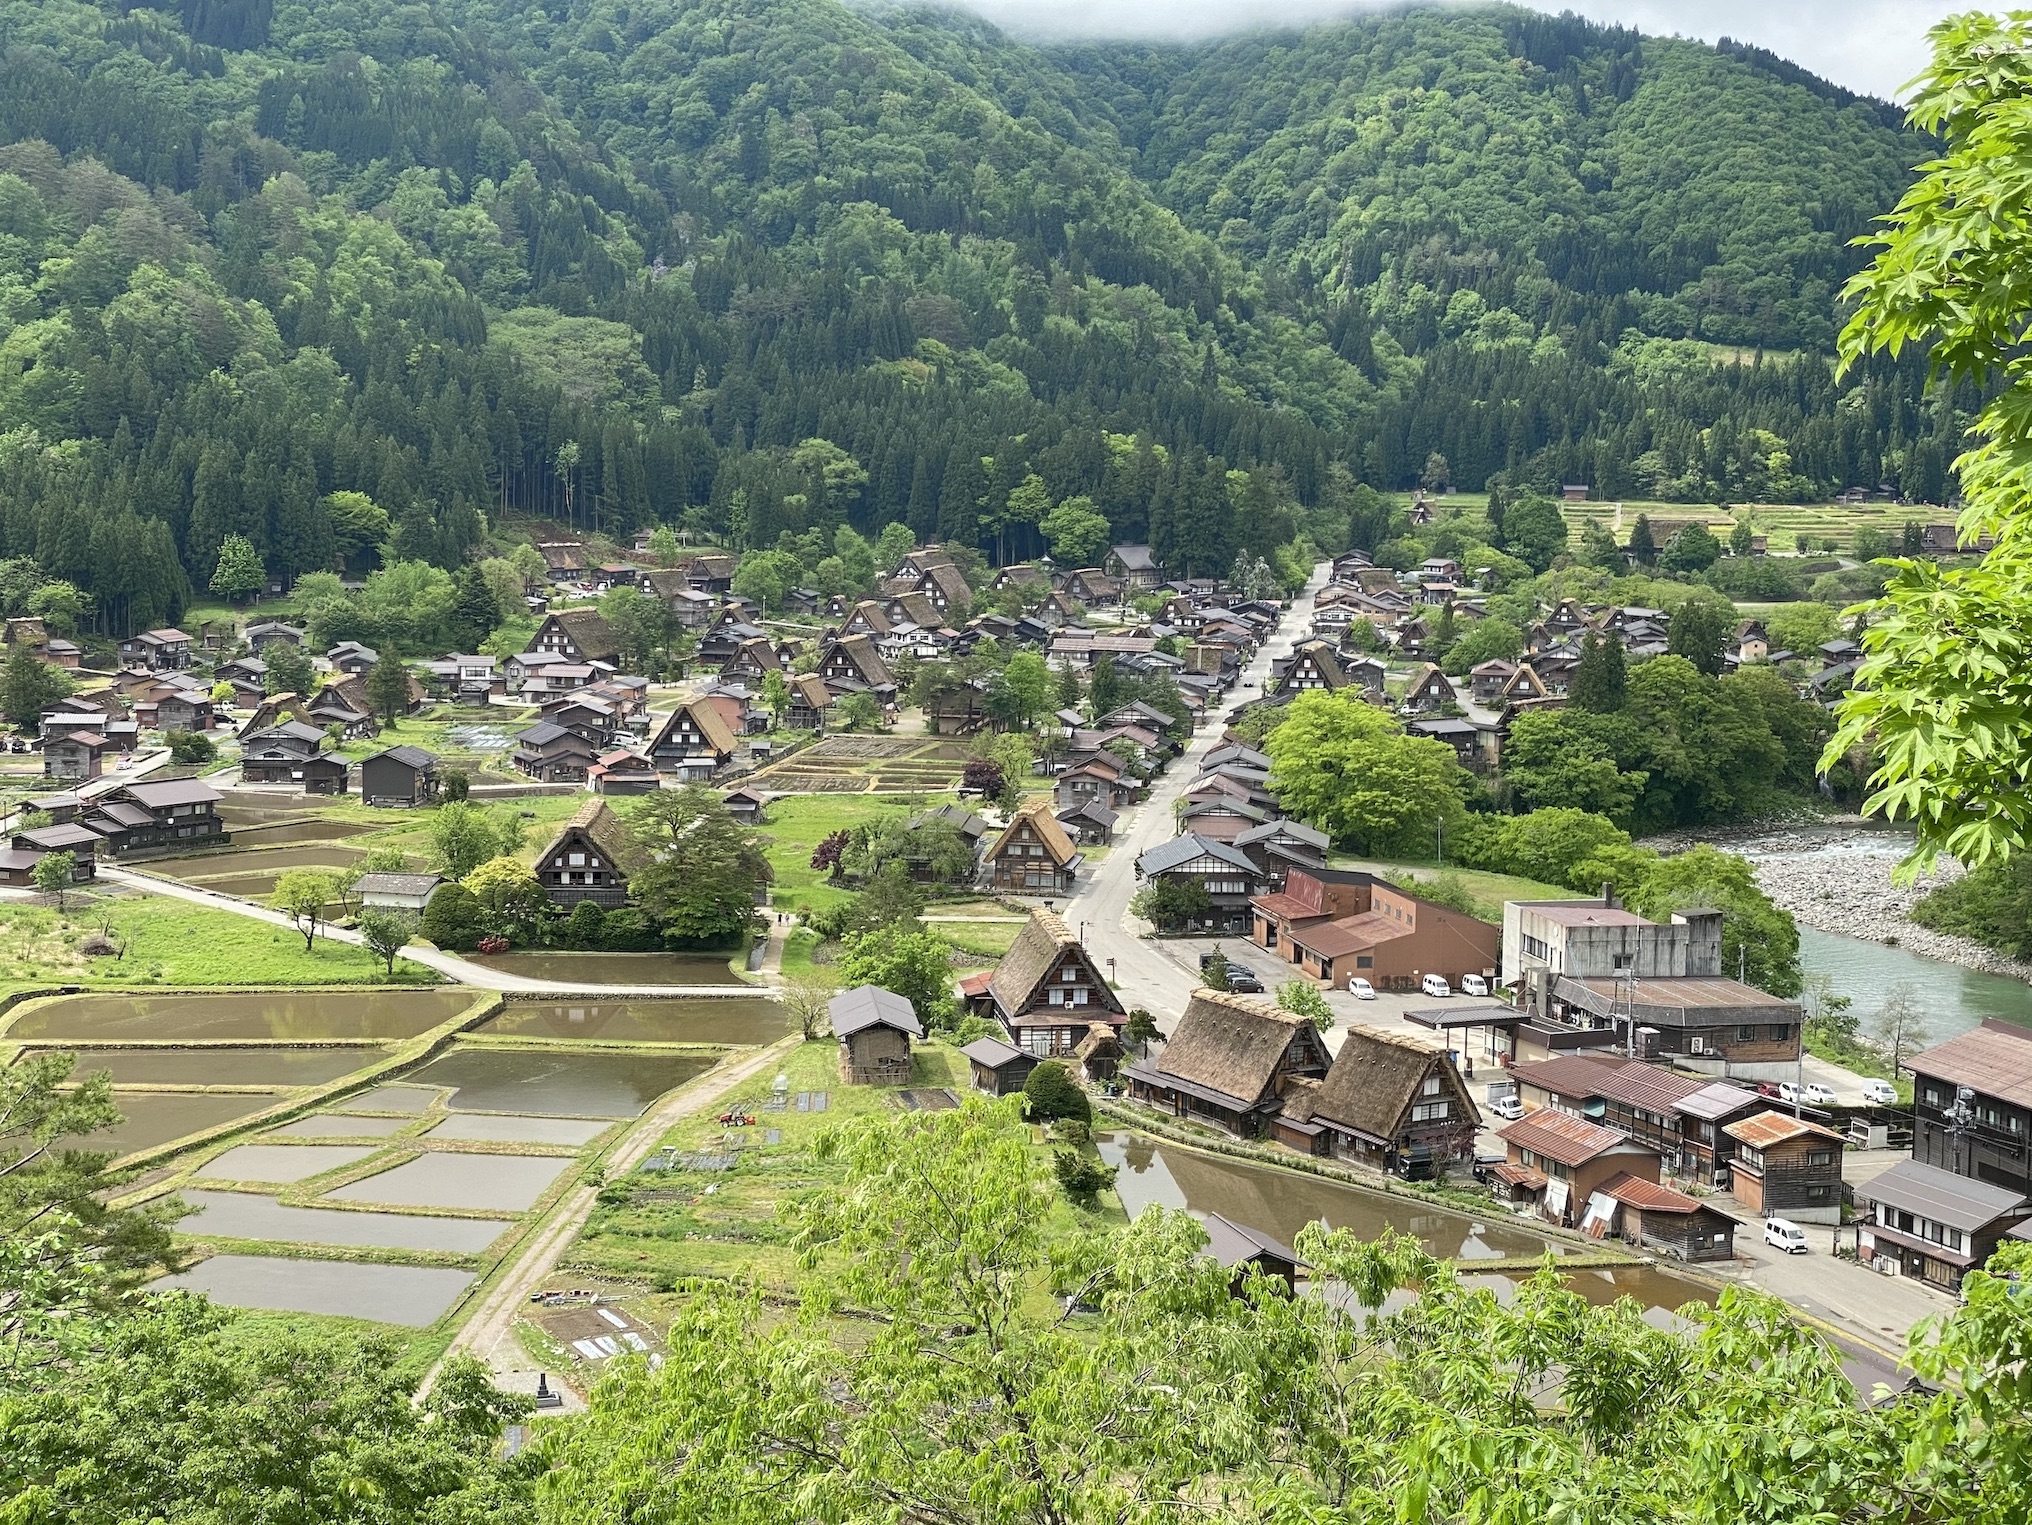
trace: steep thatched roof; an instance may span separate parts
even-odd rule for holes
[[[1159,1072],[1236,1098],[1245,1110],[1273,1097],[1280,1065],[1290,1053],[1292,1070],[1325,1072],[1329,1057],[1312,1023],[1267,1001],[1209,989],[1195,991],[1155,1067]]]
[[[1036,998],[1040,986],[1070,951],[1086,963],[1096,1005],[1084,1010],[1122,1015],[1122,1006],[1063,919],[1049,910],[1035,909],[1014,944],[992,974],[988,988],[999,1012],[1006,1018],[1025,1012]]]
[[[1361,1027],[1350,1027],[1333,1065],[1312,1104],[1312,1115],[1386,1144],[1396,1136],[1427,1075],[1437,1072],[1442,1078],[1442,1093],[1454,1104],[1456,1121],[1473,1122],[1479,1114],[1446,1056],[1405,1037]]]
[[[649,854],[627,826],[601,798],[589,801],[569,818],[539,857],[539,861],[548,858],[572,832],[580,832],[612,864],[625,873],[631,875],[648,862]]]
[[[1055,818],[1052,798],[1043,796],[1030,802],[1017,811],[1001,835],[988,850],[987,857],[990,862],[1000,857],[1021,825],[1028,821],[1037,839],[1045,848],[1054,867],[1063,867],[1078,855],[1078,849]]]

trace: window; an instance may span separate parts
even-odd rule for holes
[[[585,853],[573,853],[569,855],[568,862],[575,867],[583,865],[586,861]]]
[[[1810,1185],[1806,1190],[1806,1200],[1811,1203],[1825,1203],[1830,1199],[1831,1188],[1824,1184]]]
[[[1070,983],[1076,980],[1078,976],[1078,972],[1076,968],[1069,966],[1061,969],[1061,978],[1063,982]]]
[[[1744,1024],[1737,1027],[1737,1040],[1741,1042],[1750,1042],[1755,1040],[1757,1036],[1757,1027],[1753,1024]]]
[[[1633,956],[1629,954],[1614,954],[1612,960],[1613,970],[1620,971],[1630,970],[1633,966]]]
[[[1774,1042],[1785,1042],[1790,1039],[1791,1031],[1789,1024],[1770,1024],[1770,1040]]]
[[[1428,1096],[1435,1096],[1441,1094],[1442,1082],[1440,1075],[1433,1074],[1426,1077],[1421,1086],[1421,1095]]]
[[[1356,967],[1365,969],[1374,967],[1374,959],[1372,955],[1358,955],[1356,959]]]
[[[1548,946],[1543,940],[1525,933],[1522,937],[1523,950],[1526,954],[1540,959],[1548,959],[1550,951]]]
[[[1806,1162],[1809,1167],[1823,1167],[1830,1166],[1834,1159],[1834,1152],[1830,1149],[1809,1150],[1806,1156]]]
[[[1447,1101],[1440,1101],[1415,1105],[1411,1110],[1411,1121],[1416,1122],[1423,1122],[1444,1120],[1448,1116],[1449,1108]]]

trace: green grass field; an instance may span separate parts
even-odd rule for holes
[[[1627,500],[1620,502],[1592,502],[1561,505],[1575,544],[1588,522],[1600,522],[1622,541],[1626,541],[1640,513],[1653,521],[1701,521],[1725,541],[1738,518],[1747,515],[1755,533],[1767,536],[1771,553],[1793,553],[1797,534],[1808,534],[1811,550],[1820,553],[1826,540],[1835,540],[1843,553],[1852,549],[1857,531],[1871,528],[1887,534],[1896,544],[1906,522],[1932,523],[1949,521],[1953,515],[1941,507],[1876,501],[1854,504],[1785,505],[1769,504],[1716,505]],[[1441,507],[1478,513],[1486,508],[1486,495],[1456,494],[1433,500]]]
[[[851,899],[851,891],[831,886],[829,873],[810,867],[811,855],[820,842],[837,830],[846,830],[890,816],[900,817],[955,801],[952,794],[930,793],[920,796],[873,796],[865,794],[786,795],[770,802],[760,832],[767,838],[766,853],[774,871],[773,900],[785,908],[803,904],[819,911]]]
[[[72,895],[65,910],[17,903],[0,904],[0,991],[58,983],[112,986],[283,986],[436,984],[440,977],[423,967],[398,961],[392,980],[378,958],[362,948],[319,937],[308,952],[301,934],[222,910],[155,895],[99,897]],[[102,929],[107,914],[126,956],[85,958],[76,951],[82,939]]]

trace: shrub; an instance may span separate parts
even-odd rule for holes
[[[1091,1104],[1086,1094],[1074,1080],[1068,1067],[1061,1061],[1047,1060],[1036,1066],[1025,1081],[1024,1091],[1030,1116],[1033,1121],[1053,1121],[1069,1118],[1090,1124],[1092,1117]]]
[[[1117,1170],[1102,1163],[1095,1157],[1078,1149],[1066,1148],[1055,1151],[1054,1171],[1069,1200],[1082,1207],[1092,1207],[1096,1202],[1099,1192],[1112,1186],[1116,1178]]]
[[[469,951],[475,947],[484,929],[484,912],[476,896],[462,885],[454,882],[441,885],[427,902],[422,921],[422,934],[439,948],[455,951]]]
[[[605,911],[593,900],[582,900],[575,905],[565,920],[562,939],[572,948],[593,949],[601,946],[603,939]]]
[[[661,942],[658,930],[642,911],[624,908],[609,911],[604,914],[597,946],[605,951],[622,952],[651,952],[660,950]]]
[[[178,730],[166,733],[166,741],[172,760],[181,765],[200,764],[214,760],[218,749],[212,738],[202,731]]]

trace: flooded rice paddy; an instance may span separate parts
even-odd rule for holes
[[[94,1040],[159,1039],[314,1041],[415,1038],[464,1011],[474,998],[474,991],[454,987],[420,990],[238,992],[222,994],[92,994],[58,998],[24,1007],[4,1035],[16,1039]]]
[[[194,1213],[179,1226],[182,1233],[198,1237],[210,1235],[279,1243],[478,1254],[514,1225],[512,1220],[458,1218],[286,1206],[268,1196],[242,1192],[195,1190],[181,1194]]]
[[[167,1048],[77,1049],[76,1077],[99,1071],[109,1072],[115,1085],[270,1086],[294,1087],[322,1085],[377,1062],[385,1052],[378,1048]]]
[[[453,1116],[429,1131],[428,1137],[434,1143],[443,1141],[538,1144],[577,1147],[585,1145],[614,1125],[610,1121],[564,1117],[507,1116],[484,1113],[466,1113]]]
[[[241,824],[232,816],[226,815],[236,849],[253,850],[291,843],[340,841],[382,830],[383,826],[373,823],[331,821],[318,819],[296,820],[278,820],[261,813],[249,814],[246,824]]]
[[[118,1158],[155,1147],[265,1111],[284,1099],[277,1093],[203,1094],[191,1093],[128,1093],[119,1093],[114,1100],[123,1117],[123,1122],[85,1137],[78,1147],[99,1151],[112,1151]]]
[[[249,1144],[236,1146],[197,1168],[197,1174],[204,1178],[276,1184],[299,1182],[363,1160],[376,1153],[374,1146]]]
[[[530,978],[577,984],[645,987],[658,986],[741,986],[746,983],[734,974],[726,957],[706,955],[585,953],[581,952],[512,952],[498,955],[471,955],[472,962],[500,971]]]
[[[476,1279],[475,1273],[460,1270],[242,1255],[218,1255],[185,1272],[153,1283],[157,1289],[186,1289],[201,1292],[226,1305],[279,1311],[344,1316],[412,1327],[426,1327],[442,1316]]]
[[[329,1193],[330,1200],[398,1206],[520,1212],[534,1205],[560,1174],[576,1165],[572,1158],[434,1152],[421,1155],[385,1171]]]
[[[341,1114],[321,1113],[304,1117],[272,1130],[264,1136],[290,1138],[328,1138],[345,1137],[386,1138],[413,1124],[414,1118],[403,1117],[348,1116]]]
[[[341,844],[320,842],[311,845],[279,846],[271,848],[237,847],[224,850],[149,861],[145,866],[149,872],[180,880],[211,880],[221,875],[258,872],[271,874],[292,868],[344,869],[358,863],[365,855],[365,849]]]
[[[428,1109],[437,1096],[436,1090],[398,1084],[391,1084],[376,1088],[339,1104],[334,1110],[340,1112],[421,1114]]]
[[[641,1053],[575,1052],[518,1048],[511,1051],[461,1047],[407,1075],[416,1084],[456,1088],[448,1104],[455,1111],[603,1118],[631,1118],[640,1115],[655,1098],[713,1067],[711,1057]]]
[[[758,1045],[773,1042],[788,1030],[788,1015],[783,1003],[762,997],[729,996],[685,999],[589,1001],[517,1001],[479,1027],[481,1033],[544,1038],[644,1042]]]

